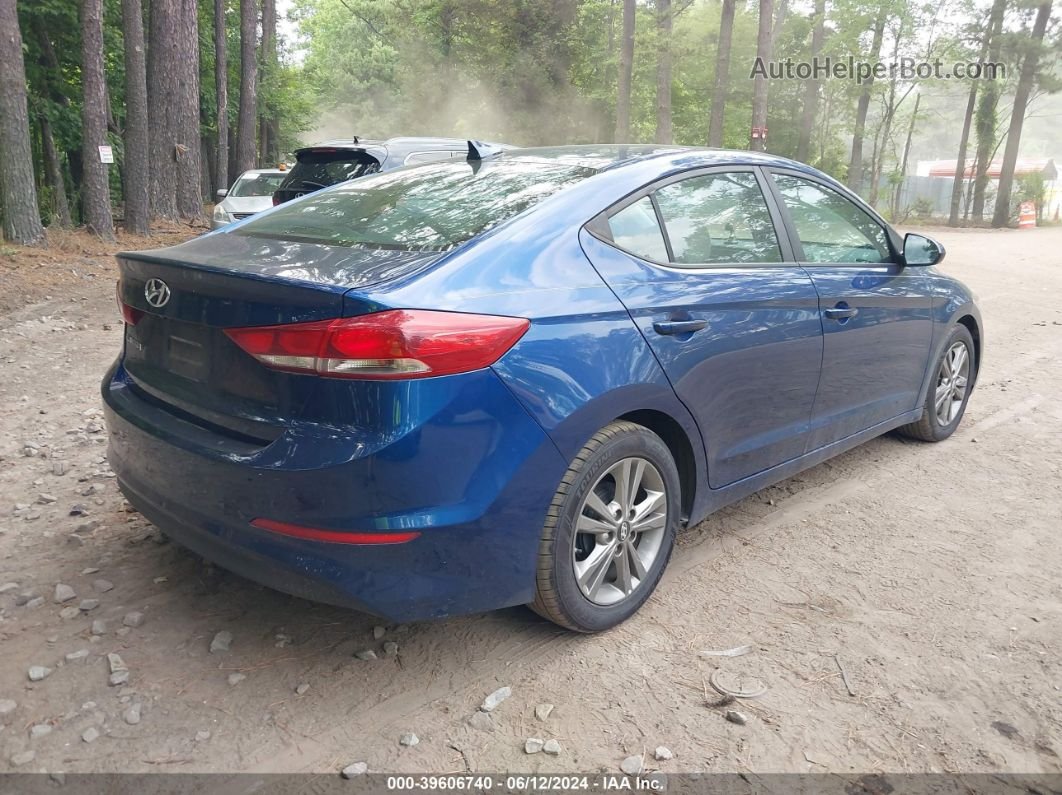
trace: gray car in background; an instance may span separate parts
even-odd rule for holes
[[[468,157],[470,153],[470,141],[466,139],[431,137],[397,137],[385,140],[371,140],[354,138],[328,141],[294,151],[296,162],[273,195],[273,204],[279,204],[326,187],[380,171],[387,171],[402,166]],[[492,151],[514,148],[505,144],[476,142],[473,146]]]
[[[240,175],[229,190],[218,190],[217,195],[218,201],[214,209],[212,219],[212,229],[216,229],[269,208],[273,205],[273,194],[288,174],[287,169],[252,169]]]

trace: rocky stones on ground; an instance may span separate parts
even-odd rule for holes
[[[126,614],[123,619],[123,625],[132,628],[137,628],[143,625],[145,619],[143,613],[139,611],[133,611]]]
[[[621,771],[628,775],[637,775],[641,773],[643,768],[643,757],[640,755],[634,755],[626,757],[621,763],[620,766]]]
[[[55,603],[59,604],[76,598],[76,593],[72,587],[63,583],[58,583],[55,587],[53,596]]]
[[[118,671],[110,674],[108,681],[110,686],[119,686],[127,684],[129,680],[129,671],[124,670],[122,671]]]
[[[135,702],[123,713],[123,718],[128,725],[136,725],[140,723],[142,706],[140,702]]]
[[[81,737],[85,743],[93,743],[100,735],[99,730],[94,727],[89,727],[82,732]]]
[[[295,689],[295,693],[300,696],[304,695],[310,689],[310,685],[304,682],[297,685]]]
[[[68,662],[72,662],[86,658],[89,654],[89,649],[80,649],[73,652],[71,652],[65,655],[65,660]]]
[[[545,742],[543,746],[543,750],[547,755],[558,756],[561,752],[561,747],[559,743],[556,739],[550,739]]]
[[[97,599],[82,599],[78,606],[79,610],[83,612],[89,612],[99,607],[101,601]]]
[[[355,762],[345,767],[341,772],[341,776],[345,779],[352,779],[358,776],[364,775],[368,770],[368,765],[364,762]]]
[[[546,721],[554,709],[554,705],[549,703],[544,703],[536,706],[534,710],[534,714],[539,721]]]
[[[80,609],[76,606],[69,606],[62,609],[59,613],[59,617],[64,620],[70,620],[81,615]]]
[[[407,747],[413,747],[419,744],[420,740],[415,733],[410,732],[402,735],[399,740],[400,745]]]
[[[374,640],[379,640],[383,638],[386,633],[385,627],[377,625],[373,627],[372,632]]]
[[[42,723],[31,726],[30,735],[31,739],[37,739],[51,733],[53,729],[52,725],[47,723]]]
[[[129,670],[128,668],[119,654],[115,652],[107,653],[107,660],[110,672],[112,673]]]
[[[11,699],[0,699],[0,717],[5,717],[14,712],[18,705],[17,702]]]
[[[237,672],[229,674],[227,681],[230,686],[234,686],[238,684],[246,679],[246,675],[242,673]]]
[[[210,731],[206,730],[201,730],[196,733],[195,738],[196,742],[204,742],[210,739],[212,735]]]
[[[665,746],[659,746],[655,749],[654,758],[658,761],[665,761],[673,759],[673,752]]]
[[[216,633],[210,643],[209,650],[211,654],[229,652],[233,638],[231,631],[224,630]]]
[[[33,609],[39,607],[45,603],[45,598],[42,596],[37,596],[30,599],[24,604],[27,609]]]
[[[480,709],[485,712],[491,712],[512,695],[512,689],[508,686],[504,686],[494,691],[487,696],[481,704]]]
[[[357,651],[354,656],[359,660],[366,661],[370,661],[378,659],[376,651],[369,649]]]
[[[493,732],[495,728],[494,722],[488,713],[477,710],[468,720],[469,725],[477,730],[487,732]]]
[[[28,670],[28,677],[30,681],[37,682],[41,681],[52,673],[52,669],[44,666],[35,665],[30,667]]]
[[[386,657],[394,657],[398,655],[399,647],[397,642],[393,641],[388,641],[383,644],[383,651]]]
[[[748,720],[747,716],[742,712],[735,710],[727,710],[725,714],[725,719],[728,721],[737,725],[745,725]]]
[[[103,593],[108,592],[114,588],[113,583],[105,579],[98,579],[93,582],[93,588],[98,592]]]
[[[48,493],[42,493],[38,495],[37,502],[40,504],[52,504],[58,501],[55,495]]]
[[[20,585],[16,582],[8,582],[0,585],[0,595],[2,595],[18,589]]]
[[[90,631],[93,636],[99,636],[106,633],[106,622],[101,619],[97,619],[92,622]]]
[[[545,743],[541,738],[526,738],[524,746],[524,750],[525,754],[536,754],[543,750]]]
[[[22,766],[31,762],[35,759],[35,751],[31,749],[14,754],[9,760],[12,767],[17,767]]]

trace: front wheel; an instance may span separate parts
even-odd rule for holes
[[[542,616],[562,626],[580,632],[596,632],[615,626],[637,611],[653,592],[671,555],[680,513],[680,491],[678,471],[668,448],[658,436],[645,427],[620,420],[600,430],[578,454],[562,480],[548,513],[539,550],[536,597],[531,607]]]
[[[969,330],[960,324],[953,328],[943,348],[943,352],[935,364],[934,377],[930,384],[922,416],[917,422],[898,428],[899,434],[924,441],[942,441],[954,433],[963,417],[976,377],[976,364],[974,342]]]

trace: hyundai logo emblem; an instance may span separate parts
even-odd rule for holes
[[[170,289],[166,283],[160,279],[156,278],[151,278],[146,282],[144,290],[145,299],[149,305],[156,308],[160,308],[166,305],[170,298],[171,294]]]

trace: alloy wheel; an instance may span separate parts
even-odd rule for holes
[[[938,423],[941,427],[946,427],[956,420],[959,415],[967,392],[970,369],[970,360],[968,346],[961,340],[954,343],[944,355],[938,372],[935,395],[935,410]]]
[[[646,580],[661,549],[667,521],[667,496],[663,478],[657,468],[645,458],[629,457],[617,462],[602,474],[587,494],[580,509],[573,539],[572,561],[580,592],[592,603],[603,606],[614,605],[630,597]]]

